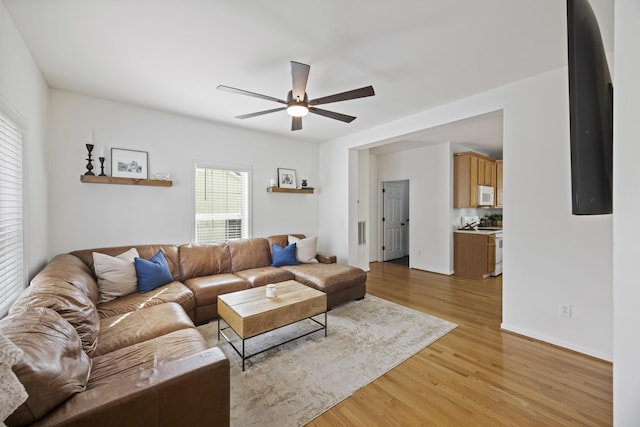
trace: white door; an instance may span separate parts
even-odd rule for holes
[[[383,261],[386,261],[402,257],[406,254],[406,248],[408,247],[407,236],[405,229],[407,225],[407,212],[405,212],[405,188],[406,182],[383,182]]]

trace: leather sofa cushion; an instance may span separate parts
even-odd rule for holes
[[[232,241],[228,243],[231,256],[232,268],[232,272],[236,273],[240,271],[269,266],[271,263],[271,251],[269,245],[268,240],[264,238],[254,238],[252,239],[247,239]]]
[[[194,244],[182,245],[179,247],[180,267],[182,281],[197,277],[209,276],[218,274],[231,273],[231,257],[228,245],[224,243],[218,244]]]
[[[103,253],[114,257],[134,247],[139,252],[139,257],[148,260],[157,254],[158,251],[162,250],[165,257],[174,280],[180,280],[180,267],[179,262],[178,245],[161,244],[159,245],[144,245],[126,246],[103,248],[80,250],[71,252],[71,254],[81,259],[88,267],[93,274],[94,270],[93,252]]]
[[[263,286],[267,284],[280,282],[294,279],[294,275],[289,271],[276,267],[266,266],[268,267],[255,268],[236,272],[235,274],[245,279],[250,282],[252,287]]]
[[[306,236],[303,234],[285,234],[281,235],[275,235],[267,237],[269,248],[271,248],[273,243],[275,243],[284,248],[284,247],[288,246],[289,243],[288,238],[289,235],[296,237],[300,239],[304,239]]]
[[[317,263],[317,236],[301,239],[294,236],[289,236],[289,240],[290,244],[296,243],[296,258],[300,264],[309,263]]]
[[[7,419],[7,425],[25,425],[38,420],[69,397],[84,390],[88,381],[91,365],[89,358],[82,350],[82,346],[79,336],[73,327],[57,313],[49,308],[35,307],[11,314],[0,320],[0,331],[24,352],[22,359],[13,366],[13,371],[24,386],[29,396],[27,400]]]
[[[9,310],[10,314],[21,312],[31,307],[45,307],[54,310],[73,326],[81,339],[83,350],[89,354],[95,349],[98,339],[100,326],[98,313],[95,305],[82,291],[69,283],[58,279],[53,279],[47,282],[41,281],[35,282],[23,291],[19,298],[14,303]]]
[[[182,283],[175,281],[159,287],[149,292],[143,294],[135,293],[98,305],[98,312],[101,319],[131,312],[134,312],[143,308],[169,302],[174,302],[180,304],[186,313],[193,318],[195,303],[194,294]]]
[[[94,272],[96,276],[99,290],[99,303],[103,303],[132,293],[138,291],[138,282],[135,265],[135,258],[140,256],[134,247],[114,257],[97,252],[93,252]]]
[[[196,325],[200,325],[205,324],[218,317],[217,303],[218,302],[206,305],[200,305],[196,306],[195,311],[194,322]]]
[[[289,243],[288,238],[289,235],[275,235],[267,237],[270,249],[273,243],[275,243],[282,247],[286,247]],[[334,255],[328,255],[319,253],[315,256],[318,262],[328,264],[337,262],[337,257]],[[305,239],[305,234],[289,234],[300,239]]]
[[[100,337],[97,347],[90,357],[95,357],[135,344],[158,337],[177,330],[193,328],[194,324],[181,307],[175,303],[167,303],[144,308],[140,310],[107,318],[100,320]]]
[[[139,380],[145,383],[153,383],[153,369],[165,363],[195,354],[206,349],[207,345],[202,336],[195,328],[189,328],[176,331],[108,353],[96,357],[92,359],[93,364],[91,377],[87,386],[88,390],[125,378],[134,377],[147,374]]]
[[[250,282],[245,279],[234,274],[227,273],[193,278],[185,281],[185,285],[194,292],[196,303],[198,307],[210,304],[217,304],[217,299],[218,295],[250,288]]]
[[[280,267],[294,274],[296,281],[324,292],[328,294],[338,292],[347,288],[359,286],[365,283],[367,278],[366,273],[361,269],[341,264],[304,264],[296,266],[290,266]]]
[[[93,273],[93,268],[89,269],[88,266],[75,256],[68,254],[61,254],[56,256],[35,276],[31,282],[32,285],[42,282],[46,283],[53,279],[57,279],[65,281],[75,286],[88,296],[94,304],[98,304],[99,293],[98,292],[98,286]]]

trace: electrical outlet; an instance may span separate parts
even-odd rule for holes
[[[569,304],[564,304],[560,306],[560,315],[566,317],[571,318],[572,316],[572,306]]]

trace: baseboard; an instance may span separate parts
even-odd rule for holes
[[[503,322],[501,325],[502,330],[529,338],[576,352],[596,358],[605,361],[610,362],[614,361],[612,355],[608,355],[592,349],[584,347],[552,337],[525,329],[516,327]]]

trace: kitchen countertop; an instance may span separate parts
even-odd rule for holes
[[[454,233],[459,233],[476,234],[480,234],[489,235],[493,234],[500,233],[504,230],[500,229],[497,229],[499,230],[454,230]]]

